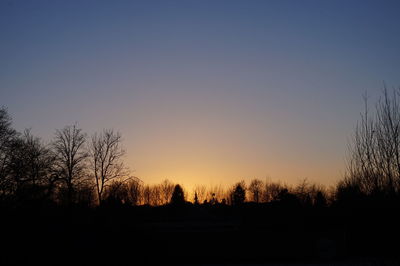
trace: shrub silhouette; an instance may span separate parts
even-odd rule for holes
[[[173,191],[170,203],[173,205],[180,205],[184,204],[185,200],[184,197],[184,193],[182,187],[178,184],[174,187],[174,191]]]

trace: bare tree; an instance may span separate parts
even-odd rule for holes
[[[9,173],[12,179],[15,194],[19,200],[42,200],[50,197],[55,180],[53,172],[54,155],[48,147],[42,143],[41,139],[33,136],[29,130],[25,130],[24,133],[14,140],[11,157],[9,165]]]
[[[263,181],[262,181],[258,179],[253,179],[250,184],[249,188],[248,189],[250,192],[252,196],[252,200],[257,203],[259,203],[261,198],[262,192],[264,185]]]
[[[0,197],[2,198],[9,195],[12,191],[12,183],[10,179],[9,172],[9,167],[11,156],[12,149],[12,145],[18,133],[11,127],[12,120],[5,107],[0,107]]]
[[[71,126],[67,126],[60,130],[56,130],[53,146],[56,157],[56,165],[60,179],[64,181],[67,189],[67,201],[70,205],[73,201],[73,196],[75,188],[86,177],[83,173],[86,165],[85,162],[88,156],[86,149],[85,151],[86,134],[84,134],[80,128],[79,129],[76,124]]]
[[[262,198],[264,202],[269,202],[278,200],[279,196],[279,193],[284,189],[288,187],[280,183],[274,182],[266,182],[265,185]]]
[[[152,190],[150,186],[149,185],[145,185],[147,186],[144,186],[142,195],[143,199],[143,204],[147,205],[151,205],[152,201]]]
[[[390,94],[385,86],[382,96],[377,103],[373,114],[370,114],[366,95],[364,98],[365,104],[365,110],[359,122],[356,127],[353,141],[350,145],[350,157],[348,163],[348,170],[345,178],[339,187],[343,188],[344,186],[353,187],[357,186],[361,193],[368,195],[391,195],[400,192],[400,89],[394,90]]]
[[[128,192],[128,197],[127,201],[130,205],[134,205],[134,206],[139,204],[141,200],[143,192],[143,183],[139,178],[135,177],[131,177],[129,181],[127,182]]]
[[[157,206],[161,205],[163,200],[162,197],[162,190],[160,185],[158,184],[151,186],[151,205],[156,206]]]
[[[122,160],[125,153],[121,146],[122,139],[121,134],[110,129],[108,129],[99,134],[96,133],[91,137],[90,152],[91,165],[96,185],[97,193],[99,204],[101,204],[104,190],[106,186],[110,181],[124,177],[127,173]]]
[[[175,185],[170,181],[167,179],[165,179],[161,184],[160,186],[161,198],[162,203],[160,204],[168,204],[171,198],[172,194],[174,190]]]
[[[303,205],[308,206],[312,204],[312,184],[311,186],[307,179],[308,178],[304,178],[295,186],[292,192],[293,192],[301,202]]]

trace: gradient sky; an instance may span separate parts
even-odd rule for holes
[[[122,133],[127,154],[126,161],[133,173],[147,183],[155,183],[167,178],[190,187],[194,184],[229,184],[242,179],[249,180],[256,177],[295,183],[304,178],[330,186],[344,174],[347,146],[363,105],[362,96],[366,91],[373,97],[378,94],[384,81],[390,87],[400,85],[400,1],[216,1],[0,1],[0,104],[7,107],[14,120],[14,126],[19,130],[29,127],[46,141],[50,141],[56,129],[76,122],[89,134],[110,126]]]

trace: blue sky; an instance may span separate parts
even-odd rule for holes
[[[135,174],[147,182],[157,182],[165,177],[188,185],[228,183],[243,179],[270,177],[292,183],[304,177],[325,184],[332,184],[344,174],[347,145],[362,108],[362,95],[367,91],[371,98],[376,98],[385,81],[389,87],[400,87],[400,2],[396,1],[1,1],[0,6],[0,104],[8,107],[18,131],[30,126],[34,133],[50,141],[55,129],[76,122],[89,134],[110,127],[121,131],[128,154],[126,161]]]

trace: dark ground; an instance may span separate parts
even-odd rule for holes
[[[35,263],[57,265],[95,264],[108,265],[131,265],[148,263],[169,264],[234,264],[238,265],[259,264],[285,265],[296,264],[351,265],[376,265],[384,262],[388,265],[395,265],[399,260],[400,219],[398,209],[384,208],[343,209],[339,208],[293,208],[264,204],[246,204],[240,207],[220,206],[190,206],[175,207],[171,206],[155,207],[142,206],[138,207],[115,206],[93,209],[78,207],[69,208],[51,207],[27,207],[15,209],[3,209],[1,215],[1,265],[31,265]]]

